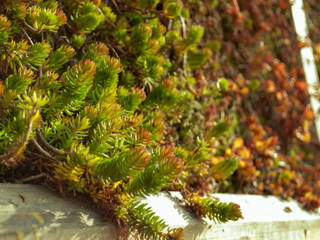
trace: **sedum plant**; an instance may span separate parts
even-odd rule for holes
[[[184,20],[188,15],[180,0],[150,1],[119,1],[59,0],[37,0],[31,1],[9,0],[3,2],[0,8],[0,56],[2,64],[0,71],[0,163],[4,171],[14,168],[27,173],[26,163],[39,166],[35,172],[45,174],[52,185],[56,186],[60,192],[88,196],[120,227],[123,238],[128,237],[130,231],[136,231],[141,238],[170,239],[180,234],[181,229],[171,229],[145,205],[140,200],[164,189],[180,190],[185,197],[185,205],[194,210],[198,217],[208,217],[221,223],[242,217],[239,206],[233,203],[226,204],[203,197],[187,188],[189,176],[200,171],[212,154],[206,141],[198,139],[195,149],[187,148],[177,140],[175,145],[167,131],[180,119],[178,111],[187,112],[194,98],[185,81],[192,78],[192,70],[203,65],[211,54],[208,49],[202,50],[197,47],[204,30],[199,26],[191,26],[188,30],[188,35],[181,33],[187,31]],[[238,163],[231,158],[227,163],[212,167],[213,175],[226,177],[234,172]]]

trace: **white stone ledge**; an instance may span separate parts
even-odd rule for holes
[[[226,202],[235,202],[240,204],[244,218],[236,222],[231,222],[223,224],[217,224],[207,219],[202,221],[194,218],[192,214],[179,206],[178,202],[181,197],[178,193],[163,193],[149,197],[146,201],[158,215],[164,219],[172,227],[182,227],[185,231],[185,239],[244,240],[320,240],[320,212],[312,213],[303,210],[296,201],[284,201],[272,196],[267,197],[252,195],[217,194],[212,196]],[[57,239],[76,240],[88,239],[93,240],[109,240],[116,239],[115,227],[111,224],[104,221],[94,208],[87,203],[62,198],[41,186],[8,184],[0,184],[0,240],[53,240]],[[24,203],[21,194],[25,199]]]

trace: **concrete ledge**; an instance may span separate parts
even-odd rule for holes
[[[78,201],[63,199],[51,191],[41,186],[31,185],[9,184],[0,184],[0,240],[7,240],[79,240],[86,239],[90,240],[111,239],[115,239],[115,230],[114,226],[103,221],[98,213],[91,207],[88,204]]]
[[[320,210],[316,213],[310,213],[302,210],[296,201],[284,201],[272,196],[266,197],[262,196],[250,195],[214,194],[213,197],[218,198],[222,201],[228,202],[232,201],[240,204],[245,219],[224,224],[216,224],[212,221],[195,219],[193,215],[179,205],[180,193],[163,193],[150,197],[145,201],[172,227],[181,227],[185,229],[185,239],[245,240],[291,240],[295,239],[310,240],[320,240]],[[88,239],[93,240],[116,239],[115,227],[111,224],[103,221],[100,215],[86,203],[62,198],[41,186],[10,184],[0,184],[0,239],[7,240],[19,239],[28,240],[49,240],[64,239],[77,240]]]

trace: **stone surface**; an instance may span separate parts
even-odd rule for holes
[[[211,196],[225,202],[233,202],[238,203],[241,207],[244,219],[234,222],[230,222],[223,224],[216,224],[208,219],[201,221],[196,219],[188,212],[177,205],[177,200],[182,198],[179,193],[170,193],[170,195],[165,194],[149,197],[147,201],[154,211],[168,223],[174,227],[183,227],[185,230],[185,239],[244,240],[320,240],[320,211],[313,213],[308,212],[302,209],[296,201],[285,201],[273,196],[244,195],[226,194],[214,194]]]
[[[145,200],[160,217],[164,219],[172,227],[184,227],[185,235],[184,239],[244,240],[320,240],[320,212],[312,213],[304,211],[296,201],[284,201],[272,196],[266,197],[262,196],[250,195],[216,194],[211,196],[225,202],[235,202],[240,204],[244,218],[236,222],[231,222],[223,224],[216,224],[208,219],[202,220],[195,219],[192,214],[179,206],[180,193],[174,192],[170,193],[162,193],[149,197]],[[90,204],[68,199],[64,199],[41,186],[10,184],[0,184],[0,239],[9,240],[17,239],[30,240],[54,240],[58,239],[77,240],[87,239],[94,240],[108,240],[116,239],[116,232],[113,225],[102,220],[102,218]]]
[[[111,239],[115,239],[115,229],[112,225],[102,221],[102,217],[91,207],[85,203],[73,200],[67,200],[60,197],[56,194],[48,190],[41,186],[12,184],[0,184],[0,240],[11,240],[15,239],[22,240],[80,240],[84,239],[88,240]]]

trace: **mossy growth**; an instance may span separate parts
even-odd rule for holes
[[[61,192],[86,195],[107,213],[122,229],[123,238],[130,231],[137,231],[141,238],[172,239],[181,229],[171,229],[148,208],[140,200],[165,188],[183,191],[186,197],[186,204],[197,210],[199,217],[208,217],[219,222],[238,219],[242,216],[238,205],[222,203],[199,197],[196,193],[185,194],[186,180],[189,173],[201,170],[201,163],[210,159],[210,149],[204,140],[198,140],[198,147],[193,150],[175,147],[169,139],[167,129],[176,121],[174,117],[177,111],[187,111],[194,97],[184,80],[192,76],[181,76],[181,70],[188,74],[205,63],[210,53],[209,49],[200,50],[197,46],[203,33],[202,26],[186,27],[184,20],[187,11],[180,0],[129,1],[69,0],[8,0],[1,3],[0,12],[0,55],[2,66],[0,70],[0,133],[0,162],[4,170],[20,167],[27,161],[35,165],[39,164],[38,172],[46,174],[51,184],[55,185]],[[214,168],[215,174],[224,177],[233,172],[225,164]],[[188,35],[180,34],[181,30],[186,31]]]

